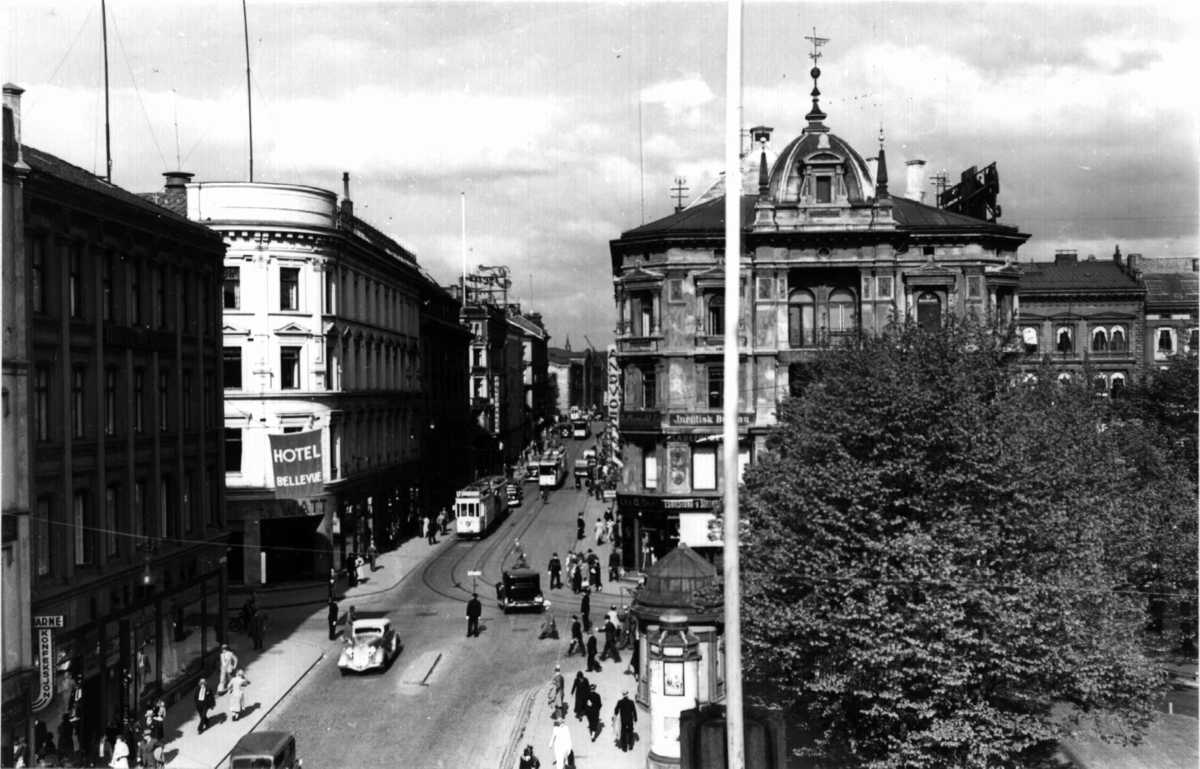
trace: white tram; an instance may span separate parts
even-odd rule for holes
[[[565,449],[560,447],[546,451],[538,463],[538,478],[539,488],[546,489],[554,489],[561,485],[565,477],[566,472]]]
[[[481,537],[487,534],[490,530],[508,511],[507,479],[503,476],[491,476],[479,480],[458,491],[455,499],[456,531],[459,538]]]

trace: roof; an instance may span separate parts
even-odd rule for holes
[[[35,179],[37,174],[42,174],[104,196],[150,215],[169,220],[176,224],[185,224],[205,233],[217,241],[221,237],[204,226],[192,222],[182,215],[172,210],[112,184],[81,168],[26,144],[23,148],[23,158],[32,170],[31,179]]]
[[[694,234],[723,234],[725,223],[724,196],[721,196],[628,231],[622,234],[622,238],[626,238],[663,233]],[[756,198],[751,196],[742,196],[741,201],[741,221],[743,229],[752,222]]]
[[[691,619],[707,618],[711,619],[724,611],[721,606],[697,606],[696,593],[701,590],[715,587],[717,583],[717,571],[715,567],[683,543],[660,559],[645,572],[645,584],[637,593],[634,604],[634,611],[643,616],[655,617],[669,611],[682,612]]]
[[[969,229],[1003,232],[1017,234],[1017,227],[1000,224],[952,212],[903,197],[892,197],[893,205],[893,217],[901,229],[940,228]]]
[[[170,191],[160,191],[162,192],[140,193],[139,196],[159,206],[186,218],[187,212],[187,201],[186,192]]]
[[[786,188],[794,166],[805,163],[812,158],[826,158],[815,162],[822,163],[836,155],[844,158],[847,172],[842,176],[847,189],[848,197],[851,202],[860,202],[876,197],[875,184],[865,160],[848,142],[829,132],[805,130],[788,144],[779,154],[779,159],[770,170],[769,191],[770,198],[778,203],[786,198]]]
[[[509,315],[508,320],[510,324],[519,328],[527,334],[539,338],[544,339],[549,336],[546,331],[531,320],[521,315]]]
[[[289,740],[294,738],[293,732],[283,731],[256,731],[245,735],[237,742],[232,752],[233,757],[243,754],[273,754]]]
[[[1085,261],[1065,264],[1038,262],[1021,264],[1023,273],[1020,279],[1020,289],[1022,294],[1038,292],[1068,292],[1075,291],[1121,293],[1141,293],[1146,289],[1141,285],[1119,265],[1111,261]]]
[[[1191,272],[1179,274],[1153,273],[1143,275],[1143,282],[1147,291],[1146,304],[1185,304],[1194,308],[1200,301],[1200,276],[1196,273]]]

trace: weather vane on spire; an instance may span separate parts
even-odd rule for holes
[[[813,86],[811,94],[812,100],[812,108],[805,116],[808,121],[808,127],[804,129],[804,133],[815,132],[827,133],[828,129],[821,122],[826,116],[821,110],[819,104],[820,93],[818,83],[821,71],[817,65],[818,60],[822,55],[818,49],[825,44],[829,42],[828,38],[817,37],[815,26],[811,37],[806,35],[805,39],[811,41],[813,48],[808,57],[814,62],[810,74],[813,79]]]
[[[817,49],[830,41],[830,39],[817,37],[815,27],[813,29],[813,37],[806,36],[805,39],[813,43],[813,51],[809,54],[809,58],[812,59],[815,65],[817,61],[822,55]]]

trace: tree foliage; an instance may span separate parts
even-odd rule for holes
[[[817,737],[810,753],[869,767],[1022,766],[1032,752],[1086,724],[1085,714],[1105,716],[1136,736],[1149,724],[1161,676],[1144,652],[1145,598],[1122,588],[1164,542],[1162,527],[1195,518],[1195,489],[1175,483],[1169,492],[1148,495],[1142,463],[1147,451],[1158,452],[1165,478],[1170,461],[1155,430],[1114,427],[1109,402],[1047,370],[1023,382],[1003,334],[968,320],[931,331],[906,325],[826,351],[807,366],[804,389],[781,405],[778,424],[760,461],[747,469],[742,497],[744,654],[746,678],[770,682]],[[1195,563],[1195,528],[1173,546]]]

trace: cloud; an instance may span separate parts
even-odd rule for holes
[[[690,73],[682,78],[658,83],[645,87],[641,93],[642,103],[662,106],[670,118],[677,119],[682,118],[689,121],[696,118],[701,107],[713,101],[714,94],[700,74]]]

